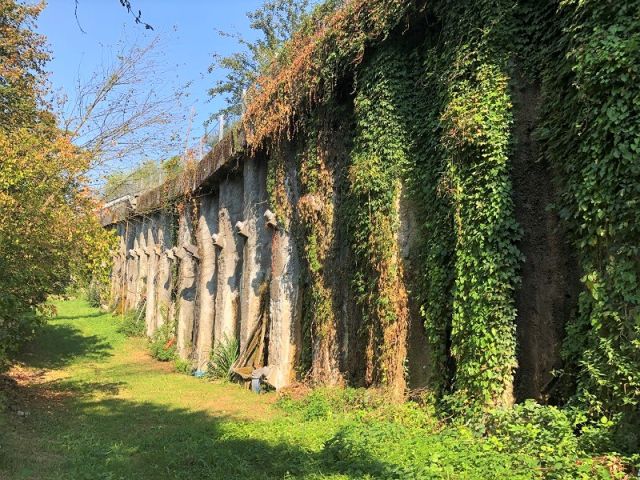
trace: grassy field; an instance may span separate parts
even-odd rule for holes
[[[595,478],[597,468],[592,466],[579,476],[551,475],[535,456],[505,452],[498,443],[476,437],[467,428],[442,427],[431,415],[411,405],[392,407],[363,392],[349,391],[341,393],[339,402],[330,391],[315,392],[301,401],[277,400],[275,394],[256,395],[236,385],[217,384],[173,372],[171,366],[150,359],[143,339],[130,339],[117,332],[118,321],[110,315],[91,308],[82,300],[58,302],[58,315],[43,330],[2,383],[4,410],[0,415],[0,479],[20,480],[25,479],[281,479],[285,478],[330,479],[382,478],[467,479]]]

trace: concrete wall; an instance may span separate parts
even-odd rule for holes
[[[314,382],[367,386],[368,366],[377,354],[368,346],[362,309],[356,304],[352,276],[354,268],[345,195],[349,166],[348,149],[339,143],[332,151],[326,168],[332,178],[327,201],[334,212],[319,231],[329,241],[322,272],[323,285],[331,292],[332,313],[326,324],[333,330],[321,343],[308,321],[307,299],[311,280],[305,258],[305,238],[300,217],[305,195],[301,195],[295,146],[291,144],[280,153],[283,167],[279,181],[281,210],[270,204],[267,188],[271,158],[228,154],[227,160],[209,161],[208,172],[170,188],[174,193],[167,197],[165,186],[107,214],[105,225],[115,230],[120,240],[113,259],[111,291],[113,306],[131,310],[144,306],[148,337],[167,321],[174,327],[179,357],[191,362],[194,370],[206,371],[215,345],[233,338],[239,342],[241,354],[253,349],[246,367],[270,366],[267,380],[278,389],[293,383],[310,370]],[[565,323],[576,303],[579,276],[556,217],[546,207],[554,200],[550,167],[536,162],[538,148],[531,134],[539,91],[532,85],[517,94],[515,133],[519,141],[514,157],[513,185],[516,216],[525,233],[520,247],[527,258],[522,267],[522,287],[516,294],[519,367],[516,377],[517,399],[550,400],[553,379],[551,371],[560,366],[560,350]],[[402,195],[398,200],[397,262],[403,273],[397,289],[406,291],[405,300],[408,319],[401,329],[384,331],[381,337],[398,355],[396,370],[406,370],[407,386],[414,389],[427,385],[431,372],[429,348],[415,294],[425,273],[418,271],[420,253],[418,208]]]

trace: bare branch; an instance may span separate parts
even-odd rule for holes
[[[181,124],[178,117],[186,86],[172,88],[165,79],[170,75],[161,68],[157,57],[160,43],[158,37],[146,46],[126,45],[120,47],[111,61],[105,63],[86,81],[79,81],[71,101],[64,98],[59,99],[61,127],[73,139],[74,143],[88,152],[93,160],[90,168],[95,169],[120,160],[151,158],[164,158],[177,149],[179,144],[177,132]]]

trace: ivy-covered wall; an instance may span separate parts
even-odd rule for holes
[[[245,124],[249,155],[267,162],[266,192],[272,213],[271,265],[261,278],[269,278],[269,356],[277,351],[279,385],[301,378],[318,383],[381,386],[402,397],[408,385],[426,387],[437,401],[452,408],[504,406],[531,397],[544,402],[575,406],[623,436],[629,449],[638,439],[640,413],[640,86],[640,1],[538,0],[352,0],[329,17],[318,18],[319,32],[294,38],[269,78],[260,79],[261,90],[250,95]],[[242,273],[240,255],[229,268]],[[285,336],[274,344],[276,330]]]
[[[263,102],[296,106],[288,119],[300,144],[300,180],[307,195],[299,207],[304,226],[301,240],[307,260],[311,357],[318,351],[326,360],[314,368],[335,371],[340,326],[355,322],[364,366],[360,381],[403,390],[406,378],[407,340],[413,303],[418,303],[429,355],[428,380],[434,394],[448,402],[503,406],[527,397],[554,403],[574,402],[593,414],[637,421],[640,370],[638,286],[639,264],[638,204],[640,183],[638,153],[638,2],[552,1],[436,1],[393,6],[400,17],[379,18],[371,5],[372,32],[388,30],[387,36],[368,43],[352,68],[336,67],[337,81],[308,88],[324,92],[305,101],[288,90]],[[329,284],[323,279],[334,234],[336,171],[346,175],[347,190],[339,202],[347,212],[348,241],[354,267],[342,285]],[[352,130],[346,134],[351,146],[338,167],[328,167],[317,141],[331,132],[330,116],[345,123],[345,110],[351,114]],[[406,262],[399,248],[402,194],[416,206],[418,248]],[[345,323],[336,313],[331,292],[338,287],[353,292],[357,314]],[[328,75],[322,58],[342,58],[349,52],[323,44],[314,52],[319,80]],[[360,9],[352,25],[339,28],[358,32],[364,28]],[[263,116],[253,111],[253,119],[269,120],[268,108]],[[286,62],[275,79],[287,78]],[[277,136],[265,142],[279,143]]]

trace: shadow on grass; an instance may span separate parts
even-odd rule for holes
[[[101,360],[111,356],[112,346],[102,338],[94,335],[87,335],[70,325],[48,323],[43,326],[34,340],[26,345],[17,359],[25,362],[28,366],[36,368],[56,369],[64,367],[79,358],[94,360]]]
[[[50,386],[56,390],[63,387],[73,392],[52,410],[45,402],[33,401],[31,405],[38,405],[27,418],[11,420],[15,423],[21,422],[20,428],[8,428],[4,443],[4,458],[0,463],[0,479],[4,471],[16,480],[29,478],[48,479],[68,478],[79,479],[244,479],[318,478],[334,473],[341,473],[325,452],[305,449],[286,428],[299,429],[300,425],[240,421],[228,417],[171,408],[149,403],[137,403],[118,398],[97,399],[84,393],[100,390],[110,393],[113,386],[81,385],[65,382]],[[371,458],[361,458],[354,479],[368,473],[376,479],[383,466]],[[24,397],[45,396],[46,392],[40,387],[21,387],[36,390],[23,393]],[[39,454],[29,466],[23,461],[34,451]],[[30,432],[31,439],[26,446],[22,437],[24,431]]]
[[[75,315],[59,316],[55,316],[55,320],[73,320],[93,318],[99,317],[103,317],[108,314],[104,313],[106,312],[99,311],[94,313]]]

